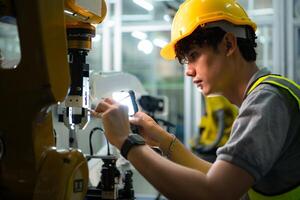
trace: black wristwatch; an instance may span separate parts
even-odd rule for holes
[[[129,134],[129,135],[123,144],[120,150],[122,156],[127,159],[127,156],[129,152],[132,148],[133,147],[139,145],[145,145],[145,141],[142,136],[141,136],[137,134]]]

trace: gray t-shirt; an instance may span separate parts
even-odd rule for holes
[[[259,84],[245,99],[240,107],[239,114],[233,125],[231,135],[227,143],[222,147],[217,150],[217,160],[223,160],[241,167],[254,177],[255,181],[253,188],[260,193],[268,195],[274,195],[283,193],[295,187],[300,185],[300,114],[297,102],[286,90],[269,84]],[[248,89],[256,79],[268,73],[266,70],[259,70],[251,79],[248,85]]]

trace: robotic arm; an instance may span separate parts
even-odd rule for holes
[[[19,35],[21,52],[21,60],[17,67],[12,69],[0,69],[0,86],[1,90],[0,107],[1,112],[0,119],[0,199],[33,199],[37,200],[64,199],[70,199],[75,200],[84,198],[87,189],[88,179],[87,163],[81,152],[75,149],[58,151],[54,147],[54,141],[51,115],[48,108],[53,104],[64,100],[70,85],[69,70],[71,74],[71,86],[67,99],[77,100],[84,99],[81,104],[67,104],[68,108],[76,108],[70,112],[66,112],[71,124],[78,125],[77,114],[83,116],[87,114],[78,107],[85,107],[89,101],[83,98],[87,95],[76,87],[85,87],[81,81],[76,80],[86,77],[85,57],[89,48],[90,40],[94,30],[91,23],[100,23],[105,16],[106,8],[104,1],[100,1],[102,14],[98,16],[77,5],[75,1],[49,0],[28,0],[24,1],[0,0],[0,16],[11,16],[16,18]],[[69,53],[70,70],[67,58]],[[68,35],[68,48],[67,41],[66,26]]]
[[[70,66],[71,84],[65,102],[64,108],[62,113],[60,113],[60,121],[65,123],[69,130],[69,141],[70,147],[78,148],[76,136],[76,130],[84,128],[89,121],[90,115],[88,108],[90,107],[89,96],[89,66],[86,62],[86,57],[91,47],[91,40],[95,35],[95,27],[91,24],[97,24],[102,22],[106,14],[106,5],[104,0],[100,1],[99,7],[100,15],[97,15],[77,5],[75,0],[66,0],[65,3],[66,24],[67,28],[68,52],[69,66]]]

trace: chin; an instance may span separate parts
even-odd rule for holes
[[[204,93],[202,89],[198,87],[197,86],[197,90],[201,93]]]
[[[203,88],[198,88],[199,93],[200,92],[205,96],[207,96],[211,94],[211,92],[207,90],[206,90]]]

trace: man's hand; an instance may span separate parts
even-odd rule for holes
[[[151,117],[146,114],[142,112],[137,112],[134,116],[134,117],[130,119],[130,123],[131,123],[138,126],[139,128],[139,133],[143,136],[146,141],[147,144],[151,146],[160,146],[169,134],[154,121]]]
[[[130,133],[130,128],[128,116],[128,108],[125,106],[119,104],[113,100],[109,98],[106,98],[98,104],[95,110],[95,113],[92,113],[96,116],[100,116],[102,119],[103,127],[104,125],[105,134],[110,143],[117,147],[119,150]]]

